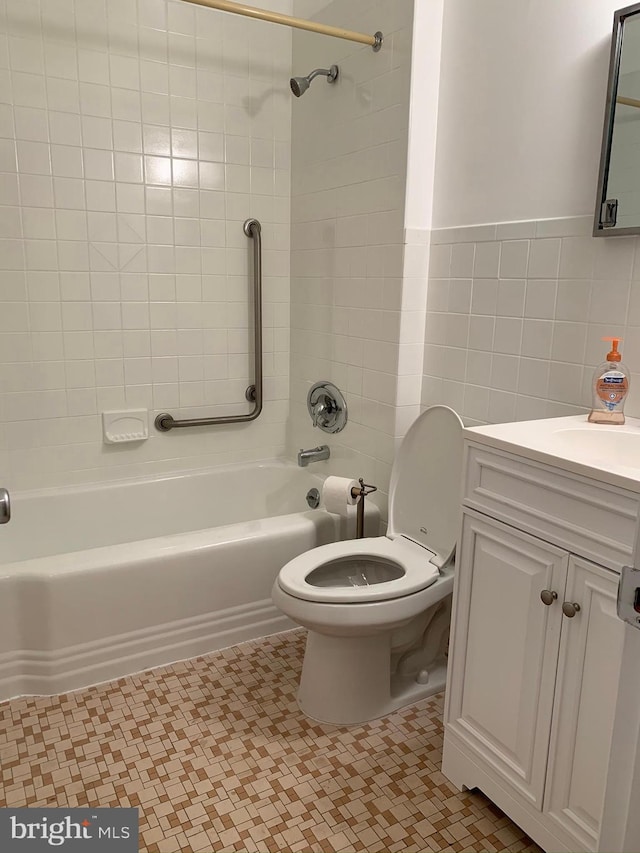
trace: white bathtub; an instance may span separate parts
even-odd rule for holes
[[[322,478],[285,462],[274,462],[219,468],[203,472],[141,480],[13,494],[12,521],[0,529],[0,700],[24,694],[51,694],[70,690],[204,653],[294,626],[271,603],[270,590],[281,565],[307,549],[350,535],[345,522],[321,509],[310,510],[305,500],[308,489],[322,487]],[[377,532],[378,512],[372,505],[367,514],[368,531]]]

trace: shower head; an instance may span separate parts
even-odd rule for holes
[[[339,69],[337,65],[332,65],[330,69],[317,69],[313,71],[306,77],[294,77],[290,79],[290,86],[293,93],[296,97],[301,97],[307,90],[315,77],[325,75],[328,83],[334,83],[337,79],[339,75]]]
[[[290,79],[290,86],[293,93],[296,97],[301,97],[304,92],[309,88],[310,84],[309,78],[305,77],[294,77]]]

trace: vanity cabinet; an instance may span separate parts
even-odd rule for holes
[[[456,563],[456,582],[445,717],[443,772],[457,787],[479,788],[546,850],[598,851],[625,628],[615,612],[620,568],[630,561],[638,503],[636,494],[493,449],[466,443],[462,533]]]

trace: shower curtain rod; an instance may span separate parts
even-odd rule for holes
[[[640,108],[640,100],[626,97],[622,96],[617,96],[616,102],[620,104],[638,108]]]
[[[344,39],[371,46],[375,52],[380,51],[383,41],[383,34],[379,31],[373,36],[323,24],[260,9],[228,0],[181,0],[194,4],[287,26]]]

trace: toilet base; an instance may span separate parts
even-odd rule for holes
[[[446,658],[442,657],[416,678],[391,673],[390,634],[382,633],[365,637],[333,637],[310,630],[308,634],[298,699],[301,710],[308,716],[320,722],[338,725],[355,725],[378,718],[443,690],[446,679]]]

